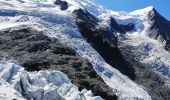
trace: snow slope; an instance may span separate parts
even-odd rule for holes
[[[164,49],[165,43],[162,43],[156,40],[149,37],[148,34],[149,33],[151,33],[150,28],[152,24],[150,23],[153,23],[149,21],[148,13],[153,13],[153,7],[151,6],[149,7],[131,12],[128,16],[130,16],[136,18],[137,18],[137,20],[131,21],[128,22],[135,23],[136,27],[136,31],[134,32],[130,32],[125,34],[126,39],[124,41],[122,38],[121,43],[122,41],[123,45],[128,45],[133,47],[137,49],[131,50],[136,53],[133,54],[136,55],[134,59],[135,59],[141,63],[147,65],[148,67],[148,68],[152,69],[156,72],[157,72],[162,75],[169,79],[170,75],[170,61],[169,56],[170,58],[170,53]]]
[[[152,9],[152,7],[143,10],[130,13],[114,12],[106,9],[101,6],[97,5],[89,0],[66,0],[69,4],[69,8],[65,11],[61,11],[58,6],[54,5],[52,0],[7,0],[0,0],[0,6],[1,11],[0,14],[0,25],[6,23],[10,23],[10,26],[2,26],[1,29],[9,28],[10,27],[14,27],[17,25],[21,26],[23,25],[27,25],[40,31],[45,31],[49,37],[55,37],[63,43],[76,50],[77,53],[81,56],[88,59],[92,64],[97,73],[102,77],[106,84],[110,86],[120,99],[132,100],[137,98],[140,99],[149,100],[152,98],[148,94],[143,88],[143,87],[138,85],[131,80],[129,78],[122,74],[104,61],[103,59],[80,34],[77,27],[75,23],[75,18],[72,13],[76,9],[83,8],[81,9],[86,9],[97,17],[101,20],[101,25],[106,25],[107,27],[110,23],[110,17],[114,17],[119,24],[135,23],[136,31],[130,32],[127,34],[128,40],[124,40],[125,43],[130,43],[127,45],[131,45],[138,46],[143,48],[143,45],[146,45],[143,41],[152,46],[155,48],[148,52],[150,56],[144,60],[140,60],[141,62],[155,64],[155,58],[159,61],[168,65],[170,60],[168,60],[169,54],[165,51],[161,52],[161,55],[156,55],[158,52],[164,50],[157,48],[157,43],[153,40],[148,38],[146,34],[145,34],[148,29],[149,25],[147,22],[147,16],[143,15],[143,11],[147,13],[148,10]],[[134,43],[135,39],[137,39],[139,43]],[[38,72],[47,74],[49,72]],[[40,92],[42,89],[37,88]],[[162,67],[157,67],[161,70]],[[39,76],[44,77],[44,74]],[[169,75],[169,70],[167,74],[165,75]],[[104,71],[99,70],[102,68]],[[30,78],[31,76],[34,74],[30,74]],[[160,60],[156,58],[161,58]],[[47,91],[49,88],[47,86]],[[168,56],[165,56],[166,53]],[[165,67],[169,69],[169,67]]]

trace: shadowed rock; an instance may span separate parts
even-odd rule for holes
[[[129,77],[129,78],[134,79],[135,79],[135,72],[131,65],[127,64],[125,60],[123,58],[120,51],[117,47],[117,37],[115,36],[113,31],[112,31],[108,28],[96,28],[96,25],[97,27],[99,21],[92,15],[87,11],[84,11],[80,9],[73,12],[76,16],[76,23],[83,37],[84,36],[87,40],[88,42],[92,44],[92,45],[99,53],[105,60],[108,63],[112,66],[117,69],[121,72]]]
[[[56,0],[54,3],[56,4],[54,5],[59,5],[61,10],[66,10],[68,7],[68,3],[65,1],[60,0]]]
[[[126,32],[131,31],[135,29],[135,25],[133,23],[129,23],[126,25],[120,25],[120,27],[122,27]]]
[[[111,20],[111,21],[110,25],[111,29],[117,33],[125,34],[126,32],[131,31],[135,29],[135,27],[133,23],[129,23],[126,25],[119,25],[114,18],[109,19]]]
[[[118,33],[126,34],[124,33],[126,33],[125,29],[118,24],[114,18],[109,19],[111,20],[111,21],[110,25],[112,29]]]
[[[162,16],[153,8],[149,13],[148,15],[149,19],[152,23],[151,23],[152,25],[150,29],[152,32],[148,35],[151,37],[160,41],[160,42],[164,42],[166,43],[165,48],[165,49],[170,50],[170,22]]]

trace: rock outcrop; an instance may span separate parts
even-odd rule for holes
[[[98,24],[99,21],[91,14],[87,11],[84,11],[80,9],[73,12],[76,16],[76,23],[81,33],[87,40],[99,53],[105,60],[108,63],[112,66],[119,70],[121,72],[129,77],[129,78],[134,79],[135,79],[135,74],[134,70],[131,66],[130,64],[129,64],[124,60],[120,51],[117,47],[117,38],[114,34],[114,31],[112,31],[108,28],[96,28]]]
[[[61,10],[66,10],[68,7],[68,3],[65,1],[60,0],[56,0],[54,3],[55,5],[59,5]]]
[[[21,27],[23,28],[16,28],[8,29],[1,31],[0,32],[0,58],[6,57],[6,59],[16,63],[23,67],[28,71],[50,70],[58,70],[64,72],[69,78],[72,82],[74,84],[78,86],[80,90],[84,89],[85,88],[92,91],[95,95],[99,95],[103,98],[107,100],[116,100],[117,98],[113,92],[112,89],[107,86],[101,78],[97,74],[94,70],[91,64],[86,60],[80,57],[75,51],[68,47],[60,43],[57,39],[48,37],[49,36],[43,35],[43,32],[39,32],[30,28],[26,27]]]

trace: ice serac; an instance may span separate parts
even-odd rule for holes
[[[26,71],[21,67],[13,63],[9,63],[1,61],[0,64],[0,78],[2,79],[1,84],[1,89],[5,88],[7,89],[3,90],[3,93],[1,93],[2,91],[0,93],[1,94],[4,94],[4,96],[1,95],[3,100],[7,100],[7,98],[11,98],[10,96],[14,97],[13,98],[13,100],[15,99],[22,100],[22,99],[24,97],[25,98],[28,100],[34,99],[35,100],[101,100],[103,99],[97,96],[95,98],[91,92],[92,91],[83,90],[80,92],[76,86],[71,83],[71,82],[66,75],[59,71],[49,71],[45,70],[45,71],[32,72],[28,72]],[[10,86],[8,87],[2,87],[4,86]],[[11,95],[12,91],[14,93]],[[7,94],[5,97],[5,92]],[[22,96],[19,94],[22,94],[23,97]]]
[[[0,79],[0,99],[3,100],[17,100],[17,99],[21,100],[25,100],[25,98],[23,98],[21,94],[10,85],[9,83],[2,79]]]

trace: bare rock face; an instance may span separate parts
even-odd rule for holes
[[[135,25],[133,23],[129,23],[126,25],[120,25],[122,24],[119,25],[114,18],[111,18],[110,21],[111,21],[110,25],[111,29],[117,33],[125,34],[126,32],[131,31],[135,29]]]
[[[57,0],[53,3],[55,3],[55,5],[59,5],[61,10],[66,10],[68,7],[68,3],[65,1],[61,0]]]
[[[93,48],[95,48],[99,53],[105,60],[108,63],[112,66],[119,70],[121,72],[129,77],[129,78],[134,79],[135,79],[135,73],[133,68],[124,60],[120,51],[118,47],[117,49],[117,37],[112,34],[114,34],[114,30],[112,31],[108,28],[103,28],[97,29],[96,26],[97,26],[99,21],[91,14],[87,11],[84,11],[80,9],[73,12],[76,16],[76,23],[83,37],[84,36],[87,40],[88,42],[92,44]]]
[[[118,24],[114,18],[109,19],[111,20],[111,21],[110,25],[113,30],[119,33],[124,34],[126,33],[125,29]]]
[[[28,71],[50,70],[58,70],[63,72],[69,77],[73,84],[77,85],[79,88],[81,90],[85,88],[93,91],[94,95],[98,95],[107,100],[116,100],[117,98],[115,94],[113,93],[112,89],[107,86],[101,78],[97,74],[94,70],[91,64],[86,60],[82,58],[72,49],[60,43],[57,39],[46,36],[43,32],[39,32],[30,28],[27,27],[23,28],[17,28],[9,29],[2,31],[0,31],[0,56],[1,60],[5,55],[7,60],[12,60],[13,58],[13,62],[22,66]]]
[[[126,25],[120,25],[120,27],[122,27],[126,32],[131,31],[135,29],[135,25],[133,23],[129,23]]]

